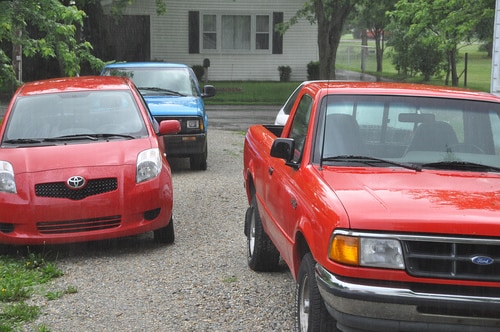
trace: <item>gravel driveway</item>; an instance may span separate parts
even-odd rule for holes
[[[255,273],[246,266],[246,241],[243,231],[243,220],[247,205],[243,186],[242,169],[243,133],[213,129],[209,133],[208,171],[190,172],[187,159],[172,160],[174,191],[174,220],[176,239],[173,245],[164,246],[153,244],[152,233],[124,239],[92,243],[44,248],[43,253],[52,256],[57,255],[58,265],[65,275],[44,287],[43,292],[63,290],[70,286],[77,287],[77,294],[68,294],[49,302],[40,296],[33,300],[40,305],[43,313],[36,321],[25,327],[24,331],[37,331],[42,324],[53,332],[69,331],[291,331],[294,327],[294,300],[295,284],[287,267],[283,263],[280,271],[272,273]]]

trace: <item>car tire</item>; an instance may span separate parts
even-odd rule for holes
[[[280,254],[264,230],[258,209],[256,199],[254,196],[247,211],[245,218],[245,233],[247,236],[247,251],[248,265],[252,270],[264,272],[276,270],[279,264],[279,260]]]
[[[316,282],[315,273],[315,261],[310,253],[306,253],[303,258],[299,268],[297,280],[296,303],[297,312],[296,315],[296,319],[297,331],[317,331],[321,332],[326,331],[338,331],[336,328],[336,322],[328,312],[321,296]]]
[[[175,238],[175,236],[173,218],[171,216],[171,218],[167,226],[161,228],[154,231],[154,242],[164,244],[170,244],[174,242]]]

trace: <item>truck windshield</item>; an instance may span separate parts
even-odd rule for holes
[[[315,161],[330,164],[348,163],[367,167],[365,163],[359,162],[361,156],[386,160],[393,163],[375,163],[376,167],[398,163],[416,165],[429,168],[450,169],[487,171],[497,171],[500,166],[500,104],[488,102],[442,98],[406,96],[385,96],[329,95],[322,101],[322,120],[319,127],[315,148]],[[355,156],[356,164],[348,156]],[[486,168],[476,167],[483,164]],[[468,168],[463,165],[475,165]]]
[[[125,67],[123,68],[110,68],[105,70],[104,75],[123,76],[129,77],[139,89],[143,95],[157,95],[161,94],[183,96],[198,96],[196,85],[191,78],[188,70],[184,68],[166,68],[162,67],[154,68],[148,67],[144,68],[140,67],[136,68]]]

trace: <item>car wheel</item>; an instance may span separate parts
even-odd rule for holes
[[[171,217],[170,221],[167,226],[161,228],[154,231],[154,240],[156,243],[169,244],[173,243],[175,239],[174,227],[173,218]]]
[[[264,230],[262,224],[257,205],[256,198],[254,197],[247,211],[245,219],[245,233],[247,236],[248,260],[248,264],[251,269],[255,271],[275,271],[279,263],[280,254]]]
[[[297,330],[302,332],[317,331],[337,331],[335,321],[329,313],[319,292],[315,277],[315,262],[310,252],[303,257],[298,273],[296,298],[297,302],[297,312],[296,316]]]

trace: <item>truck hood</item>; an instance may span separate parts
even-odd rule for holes
[[[151,148],[151,144],[148,138],[143,139],[106,141],[84,144],[74,144],[50,146],[31,147],[21,148],[8,148],[0,149],[0,160],[4,160],[8,161],[13,165],[15,174],[31,173],[76,168],[80,169],[87,168],[96,168],[104,166],[109,166],[136,165],[137,155],[142,151]]]
[[[186,97],[176,96],[154,95],[146,95],[145,99],[151,111],[154,116],[198,116],[203,117],[203,100],[199,97]]]
[[[500,236],[500,174],[472,172],[440,172],[425,170],[420,172],[392,169],[343,169],[343,171],[329,167],[323,173],[324,178],[347,212],[351,229],[366,230],[377,230],[401,232],[447,233],[469,235]]]

